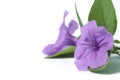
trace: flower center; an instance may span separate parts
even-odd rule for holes
[[[95,50],[98,50],[99,49],[98,45],[97,45],[93,46],[94,51]]]

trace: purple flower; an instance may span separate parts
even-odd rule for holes
[[[113,46],[113,38],[111,34],[103,27],[101,26],[97,27],[96,23],[93,19],[93,21],[88,22],[86,25],[81,28],[81,36],[79,40],[78,39],[76,46],[77,44],[77,47],[75,51],[75,55],[74,53],[76,59],[75,62],[75,64],[79,71],[80,70],[87,70],[88,67],[93,69],[98,68],[104,65],[104,63],[105,65],[108,59],[108,50],[111,50]]]
[[[71,23],[70,21],[68,28],[65,24],[65,19],[68,14],[67,10],[66,12],[65,10],[63,20],[62,26],[61,24],[59,31],[60,29],[59,34],[57,41],[56,40],[55,44],[50,44],[44,48],[43,53],[47,54],[49,56],[54,54],[64,49],[68,46],[76,46],[76,44],[77,38],[72,35],[78,27],[78,25],[76,21],[72,20],[71,19]]]

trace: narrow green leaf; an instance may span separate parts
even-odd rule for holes
[[[77,17],[80,27],[84,26],[83,25],[83,24],[79,15],[76,4],[75,5],[75,9]]]
[[[44,57],[47,58],[60,58],[69,57],[73,57],[74,56],[74,52],[76,47],[75,46],[71,46],[67,48],[66,49],[59,52],[51,56]]]
[[[117,25],[116,13],[113,5],[113,4],[111,0],[95,0],[93,5],[92,6],[91,11],[90,11],[88,20],[91,21],[92,20],[96,20],[97,21],[97,25],[99,26],[103,26],[106,27],[107,30],[112,33],[113,36],[116,31]]]
[[[116,43],[120,44],[120,41],[118,40],[114,40],[114,43]]]

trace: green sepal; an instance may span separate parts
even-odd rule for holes
[[[74,56],[74,52],[76,47],[74,46],[70,46],[65,49],[53,55],[45,57],[46,58],[60,58],[73,57]]]

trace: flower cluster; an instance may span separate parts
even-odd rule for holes
[[[72,35],[78,27],[78,25],[76,21],[72,20],[70,21],[72,22],[70,22],[68,27],[66,27],[65,22],[65,18],[68,14],[68,13],[66,10],[64,13],[63,22],[61,26],[60,25],[60,30],[58,38],[56,42],[54,43],[56,44],[51,44],[45,47],[43,51],[43,53],[44,53],[50,56],[51,55],[55,54],[55,53],[59,52],[64,49],[68,46],[76,46],[75,55],[74,57],[76,58],[75,63],[78,69],[81,70],[87,70],[88,67],[92,68],[96,68],[100,67],[106,63],[108,58],[108,51],[112,49],[113,45],[113,39],[112,34],[107,31],[104,27],[100,26],[98,27],[95,20],[89,22],[81,28],[81,37],[79,39]]]
[[[65,19],[69,12],[65,11],[63,17],[63,21],[60,27],[59,31],[59,35],[57,40],[54,44],[50,44],[46,46],[43,50],[43,53],[49,56],[50,56],[60,53],[58,54],[62,54],[62,51],[67,50],[69,49],[66,49],[70,46],[72,46],[76,47],[73,54],[75,59],[75,64],[79,71],[80,70],[87,70],[91,69],[94,70],[100,68],[105,65],[106,65],[112,53],[119,54],[119,50],[120,48],[114,45],[114,41],[115,43],[120,43],[120,41],[118,40],[114,40],[113,37],[114,34],[116,30],[117,24],[116,16],[114,8],[112,3],[110,0],[106,0],[104,4],[103,1],[105,0],[98,1],[100,0],[95,0],[95,1],[91,9],[89,16],[89,20],[87,24],[81,26],[80,30],[81,34],[79,37],[76,37],[72,34],[78,29],[78,25],[77,21],[73,20],[72,19],[67,27],[65,24]],[[82,21],[81,20],[78,13],[77,9],[76,7],[76,12],[79,24],[80,22],[80,25]],[[103,6],[101,8],[101,5],[109,5],[109,7],[107,8]],[[106,9],[110,8],[111,12]],[[103,9],[107,11],[104,13]],[[113,17],[108,16],[111,15],[115,16]],[[99,12],[100,13],[95,12],[95,10]],[[102,14],[104,17],[104,18],[101,16]],[[106,14],[106,13],[110,13],[108,14],[110,15]],[[101,4],[98,3],[102,2],[101,3]],[[108,19],[110,20],[107,20]]]

